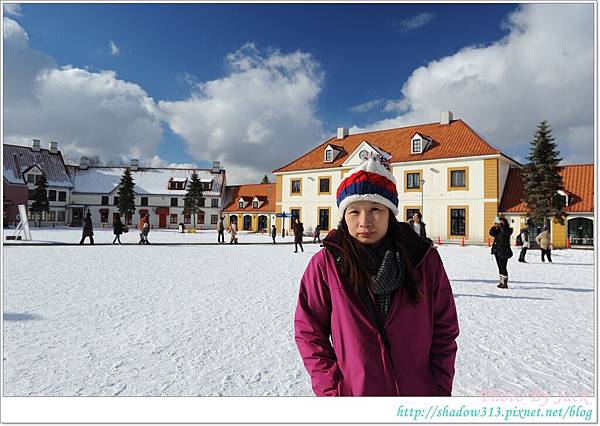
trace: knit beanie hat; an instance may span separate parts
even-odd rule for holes
[[[337,203],[340,214],[343,216],[346,208],[352,203],[358,201],[369,201],[381,204],[389,208],[395,217],[398,213],[398,197],[395,178],[389,170],[375,157],[370,157],[369,159],[351,171],[341,182],[337,190]]]

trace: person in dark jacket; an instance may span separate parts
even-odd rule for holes
[[[528,249],[530,245],[529,240],[529,232],[527,227],[523,227],[525,228],[521,229],[520,234],[522,245],[518,261],[522,263],[527,263],[525,259],[526,254]]]
[[[113,245],[118,241],[119,244],[123,244],[122,243],[120,239],[120,235],[123,233],[124,227],[124,225],[120,218],[120,216],[116,216],[116,219],[114,220],[113,227],[113,232],[115,236],[114,240],[113,241]]]
[[[276,236],[277,230],[275,225],[272,225],[271,229],[271,233],[270,233],[273,240],[273,244],[276,244]]]
[[[507,266],[508,260],[513,254],[510,245],[510,237],[513,231],[506,218],[502,217],[503,218],[497,218],[489,233],[494,239],[492,246],[491,252],[495,257],[499,272],[499,283],[497,287],[499,288],[508,289],[508,275]]]
[[[91,213],[88,211],[84,220],[83,228],[82,237],[79,244],[83,244],[86,237],[89,237],[90,241],[90,244],[94,245],[93,231],[93,227],[91,217]]]
[[[319,225],[317,225],[314,230],[313,235],[313,243],[315,243],[317,239],[320,245],[321,243],[320,234],[321,230]]]
[[[298,217],[297,216],[294,220],[293,226],[294,238],[295,249],[294,253],[298,253],[298,245],[299,245],[302,252],[304,251],[302,245],[304,230],[303,224],[300,221]]]
[[[420,212],[415,212],[412,218],[409,222],[410,225],[417,234],[423,238],[427,238],[426,230],[426,226],[424,222],[422,222],[422,216]]]
[[[225,241],[224,233],[225,233],[224,217],[222,216],[221,215],[219,222],[217,230],[218,230],[218,243],[224,243]]]
[[[337,204],[342,217],[336,230],[332,230],[323,241],[324,248],[312,257],[301,280],[294,322],[296,344],[310,377],[314,393],[319,396],[451,396],[459,328],[451,286],[438,253],[430,241],[419,238],[408,224],[397,222],[398,202],[395,180],[392,174],[374,158],[370,160],[349,173],[338,189]],[[356,186],[355,181],[367,182]]]

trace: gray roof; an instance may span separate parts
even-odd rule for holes
[[[195,171],[202,182],[213,182],[212,190],[203,192],[205,196],[221,196],[225,175],[224,171],[216,173],[209,169],[186,169],[164,168],[151,168],[141,167],[131,171],[134,182],[134,192],[139,195],[145,194],[160,195],[185,195],[187,190],[168,190],[168,183],[170,179],[179,180],[186,179],[191,180],[191,175]],[[73,193],[89,193],[106,194],[110,193],[118,186],[124,171],[126,167],[110,167],[92,166],[82,170],[75,166],[68,166],[74,186]]]
[[[10,184],[25,184],[26,182],[22,174],[25,171],[36,165],[45,173],[49,187],[63,187],[70,188],[73,186],[66,169],[61,153],[51,154],[48,149],[40,149],[40,151],[33,151],[32,147],[3,144],[3,176]]]

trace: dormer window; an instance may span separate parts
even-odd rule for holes
[[[257,201],[253,201],[252,206],[253,209],[258,209],[259,207],[259,202]]]
[[[242,209],[244,208],[244,201],[242,200],[240,201],[239,202],[239,208]]]
[[[329,148],[325,150],[325,162],[332,162],[333,160],[333,150],[330,148]]]
[[[418,154],[422,152],[422,139],[420,138],[414,138],[411,143],[411,153],[414,154]]]

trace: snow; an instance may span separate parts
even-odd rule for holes
[[[293,244],[272,245],[267,235],[240,234],[240,242],[265,243],[246,245],[158,245],[12,246],[4,248],[4,396],[139,395],[187,396],[198,395],[224,395],[229,396],[312,395],[309,379],[298,354],[293,337],[293,318],[299,280],[311,256],[321,249],[315,244],[305,243],[305,253],[293,253]],[[518,264],[515,257],[509,261],[510,290],[496,289],[497,269],[487,247],[442,245],[438,248],[453,286],[461,330],[453,394],[461,397],[488,394],[523,395],[593,395],[594,259],[593,251],[562,250],[553,252],[553,264],[542,264],[537,250],[528,252],[528,264]],[[151,242],[215,242],[216,232],[183,235],[167,231],[153,231],[149,237]],[[33,239],[69,242],[79,241],[80,230],[32,229]],[[96,230],[96,242],[112,242],[112,232]],[[137,242],[138,234],[134,231],[123,237],[126,242]]]

